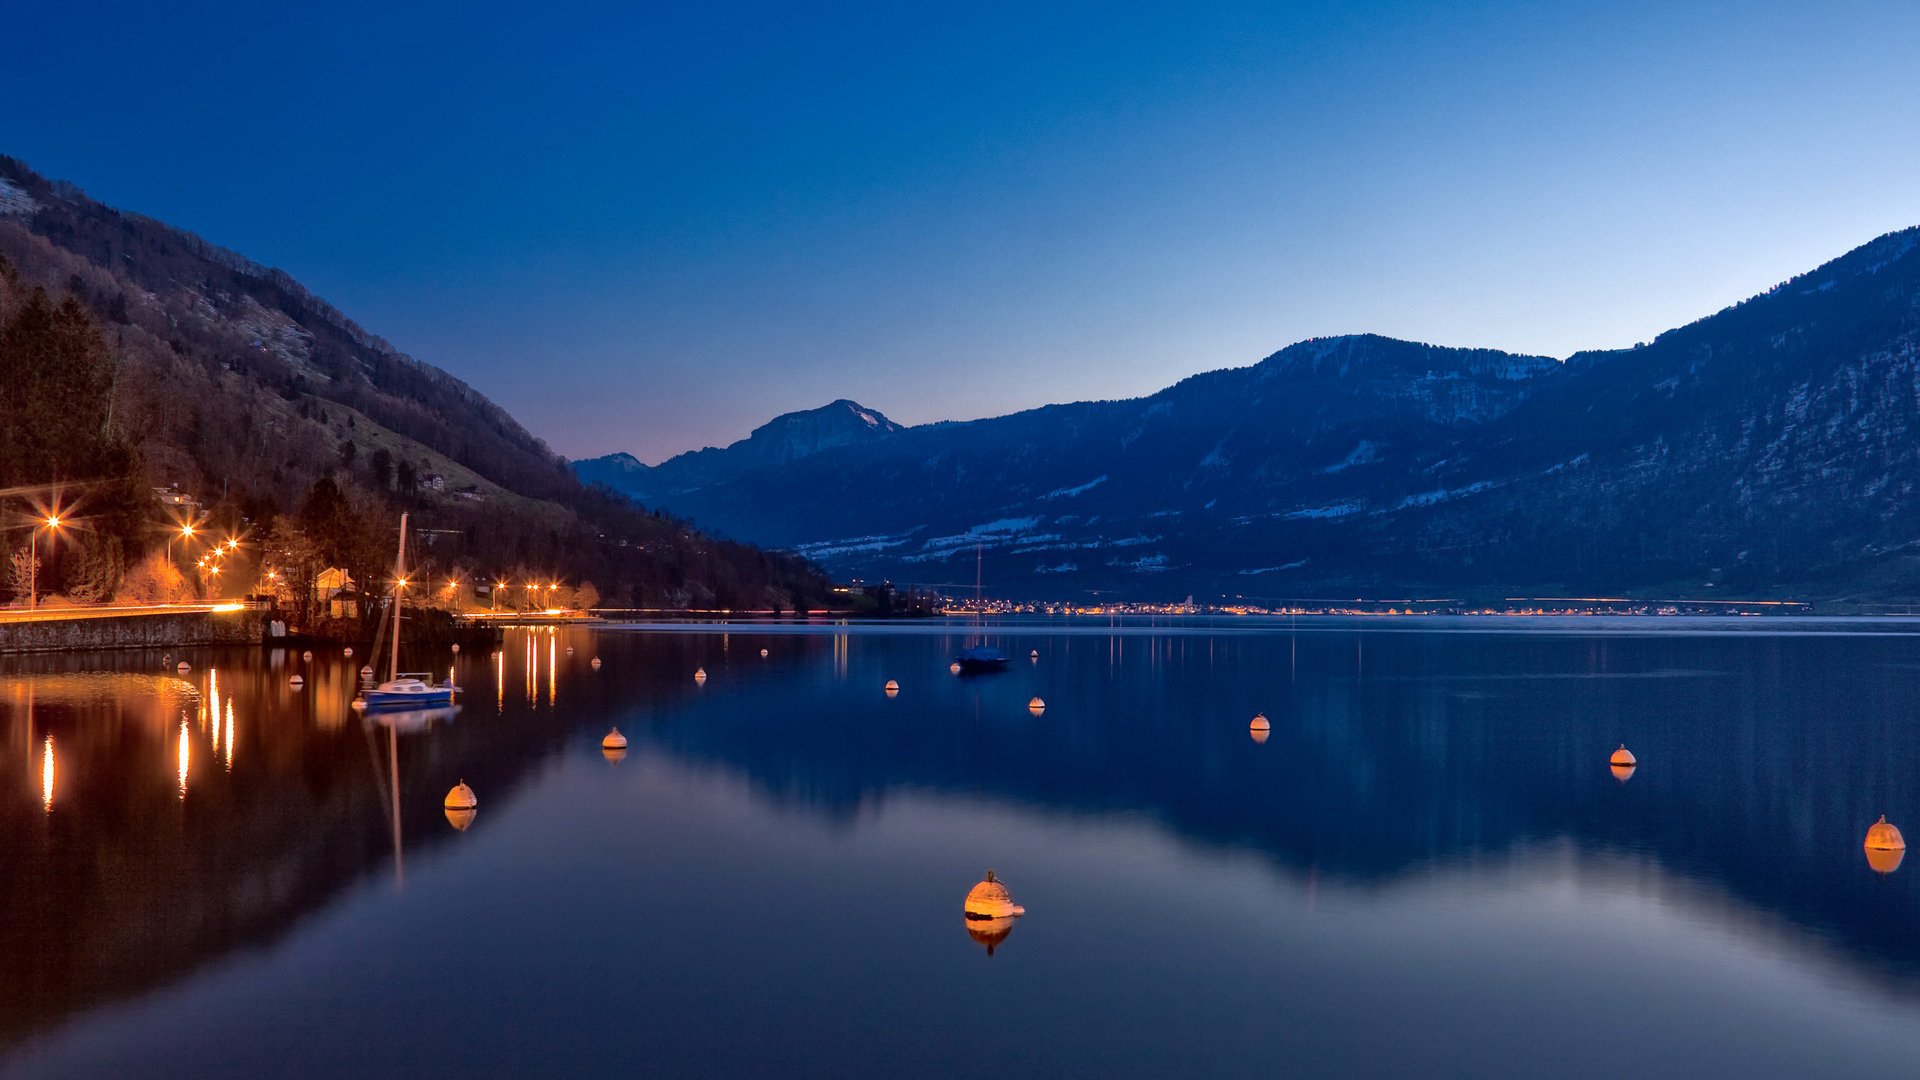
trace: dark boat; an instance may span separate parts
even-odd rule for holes
[[[965,649],[954,659],[964,673],[970,672],[975,673],[1006,670],[1011,661],[1007,654],[993,647],[981,645]]]

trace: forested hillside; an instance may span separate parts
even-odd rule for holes
[[[382,579],[400,509],[413,511],[424,569],[468,582],[545,580],[592,584],[605,604],[795,608],[828,596],[826,581],[802,561],[704,537],[685,524],[585,488],[544,444],[470,386],[371,335],[289,277],[151,219],[115,210],[0,156],[0,369],[7,373],[0,395],[0,485],[17,490],[7,501],[9,554],[27,546],[30,510],[62,507],[70,521],[42,557],[40,592],[90,599],[134,591],[171,593],[183,587],[157,568],[139,566],[189,516],[221,534],[251,537],[256,557],[234,576],[249,576],[270,560],[262,547],[270,536],[303,533],[317,540],[313,560],[349,567],[361,581]],[[230,595],[240,586],[231,578],[206,585]],[[24,589],[11,576],[5,586],[18,600]]]

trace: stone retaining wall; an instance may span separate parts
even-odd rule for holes
[[[265,612],[245,610],[228,612],[195,612],[95,617],[34,622],[0,623],[0,653],[14,653],[174,647],[225,644],[257,644],[263,640]]]

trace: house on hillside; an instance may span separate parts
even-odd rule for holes
[[[181,491],[177,484],[164,487],[153,487],[152,492],[156,500],[163,506],[177,508],[188,514],[194,513],[197,508],[197,500],[190,495]]]
[[[326,568],[315,579],[315,592],[319,610],[328,617],[337,619],[358,617],[359,590],[344,568]]]

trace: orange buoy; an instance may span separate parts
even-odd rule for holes
[[[1904,839],[1897,827],[1887,822],[1886,818],[1883,814],[1868,830],[1864,844],[1867,849],[1872,850],[1892,851],[1905,849]]]
[[[289,683],[292,688],[297,689],[303,688],[304,680],[302,676],[296,674],[289,677]]]
[[[1634,755],[1622,744],[1610,757],[1610,765],[1615,766],[1633,767],[1638,763]]]
[[[950,673],[957,675],[962,671],[961,666],[957,661],[950,664],[949,669]]]
[[[449,791],[444,801],[444,808],[449,811],[460,810],[477,810],[477,798],[474,791],[461,780],[456,786]]]
[[[590,660],[590,667],[597,669],[601,667],[602,663],[601,659],[596,656]]]
[[[625,750],[629,744],[627,738],[614,727],[602,740],[602,749],[614,749]]]
[[[1271,727],[1270,721],[1265,717],[1263,713],[1258,713],[1250,722],[1250,730],[1259,731],[1268,731]]]
[[[1028,704],[1028,710],[1033,714],[1037,716],[1044,712],[1046,704],[1042,698],[1036,696],[1031,698]]]
[[[1024,907],[1014,904],[1006,885],[997,879],[994,871],[989,869],[984,880],[976,884],[968,893],[963,905],[965,917],[971,921],[982,921],[1005,918],[1018,917],[1025,914]]]
[[[697,683],[704,683],[708,677],[703,667],[696,669],[694,678]]]
[[[1876,823],[1869,828],[1864,843],[1865,856],[1870,868],[1881,874],[1890,874],[1899,868],[1904,859],[1905,847],[1904,840],[1899,830],[1882,815]]]

